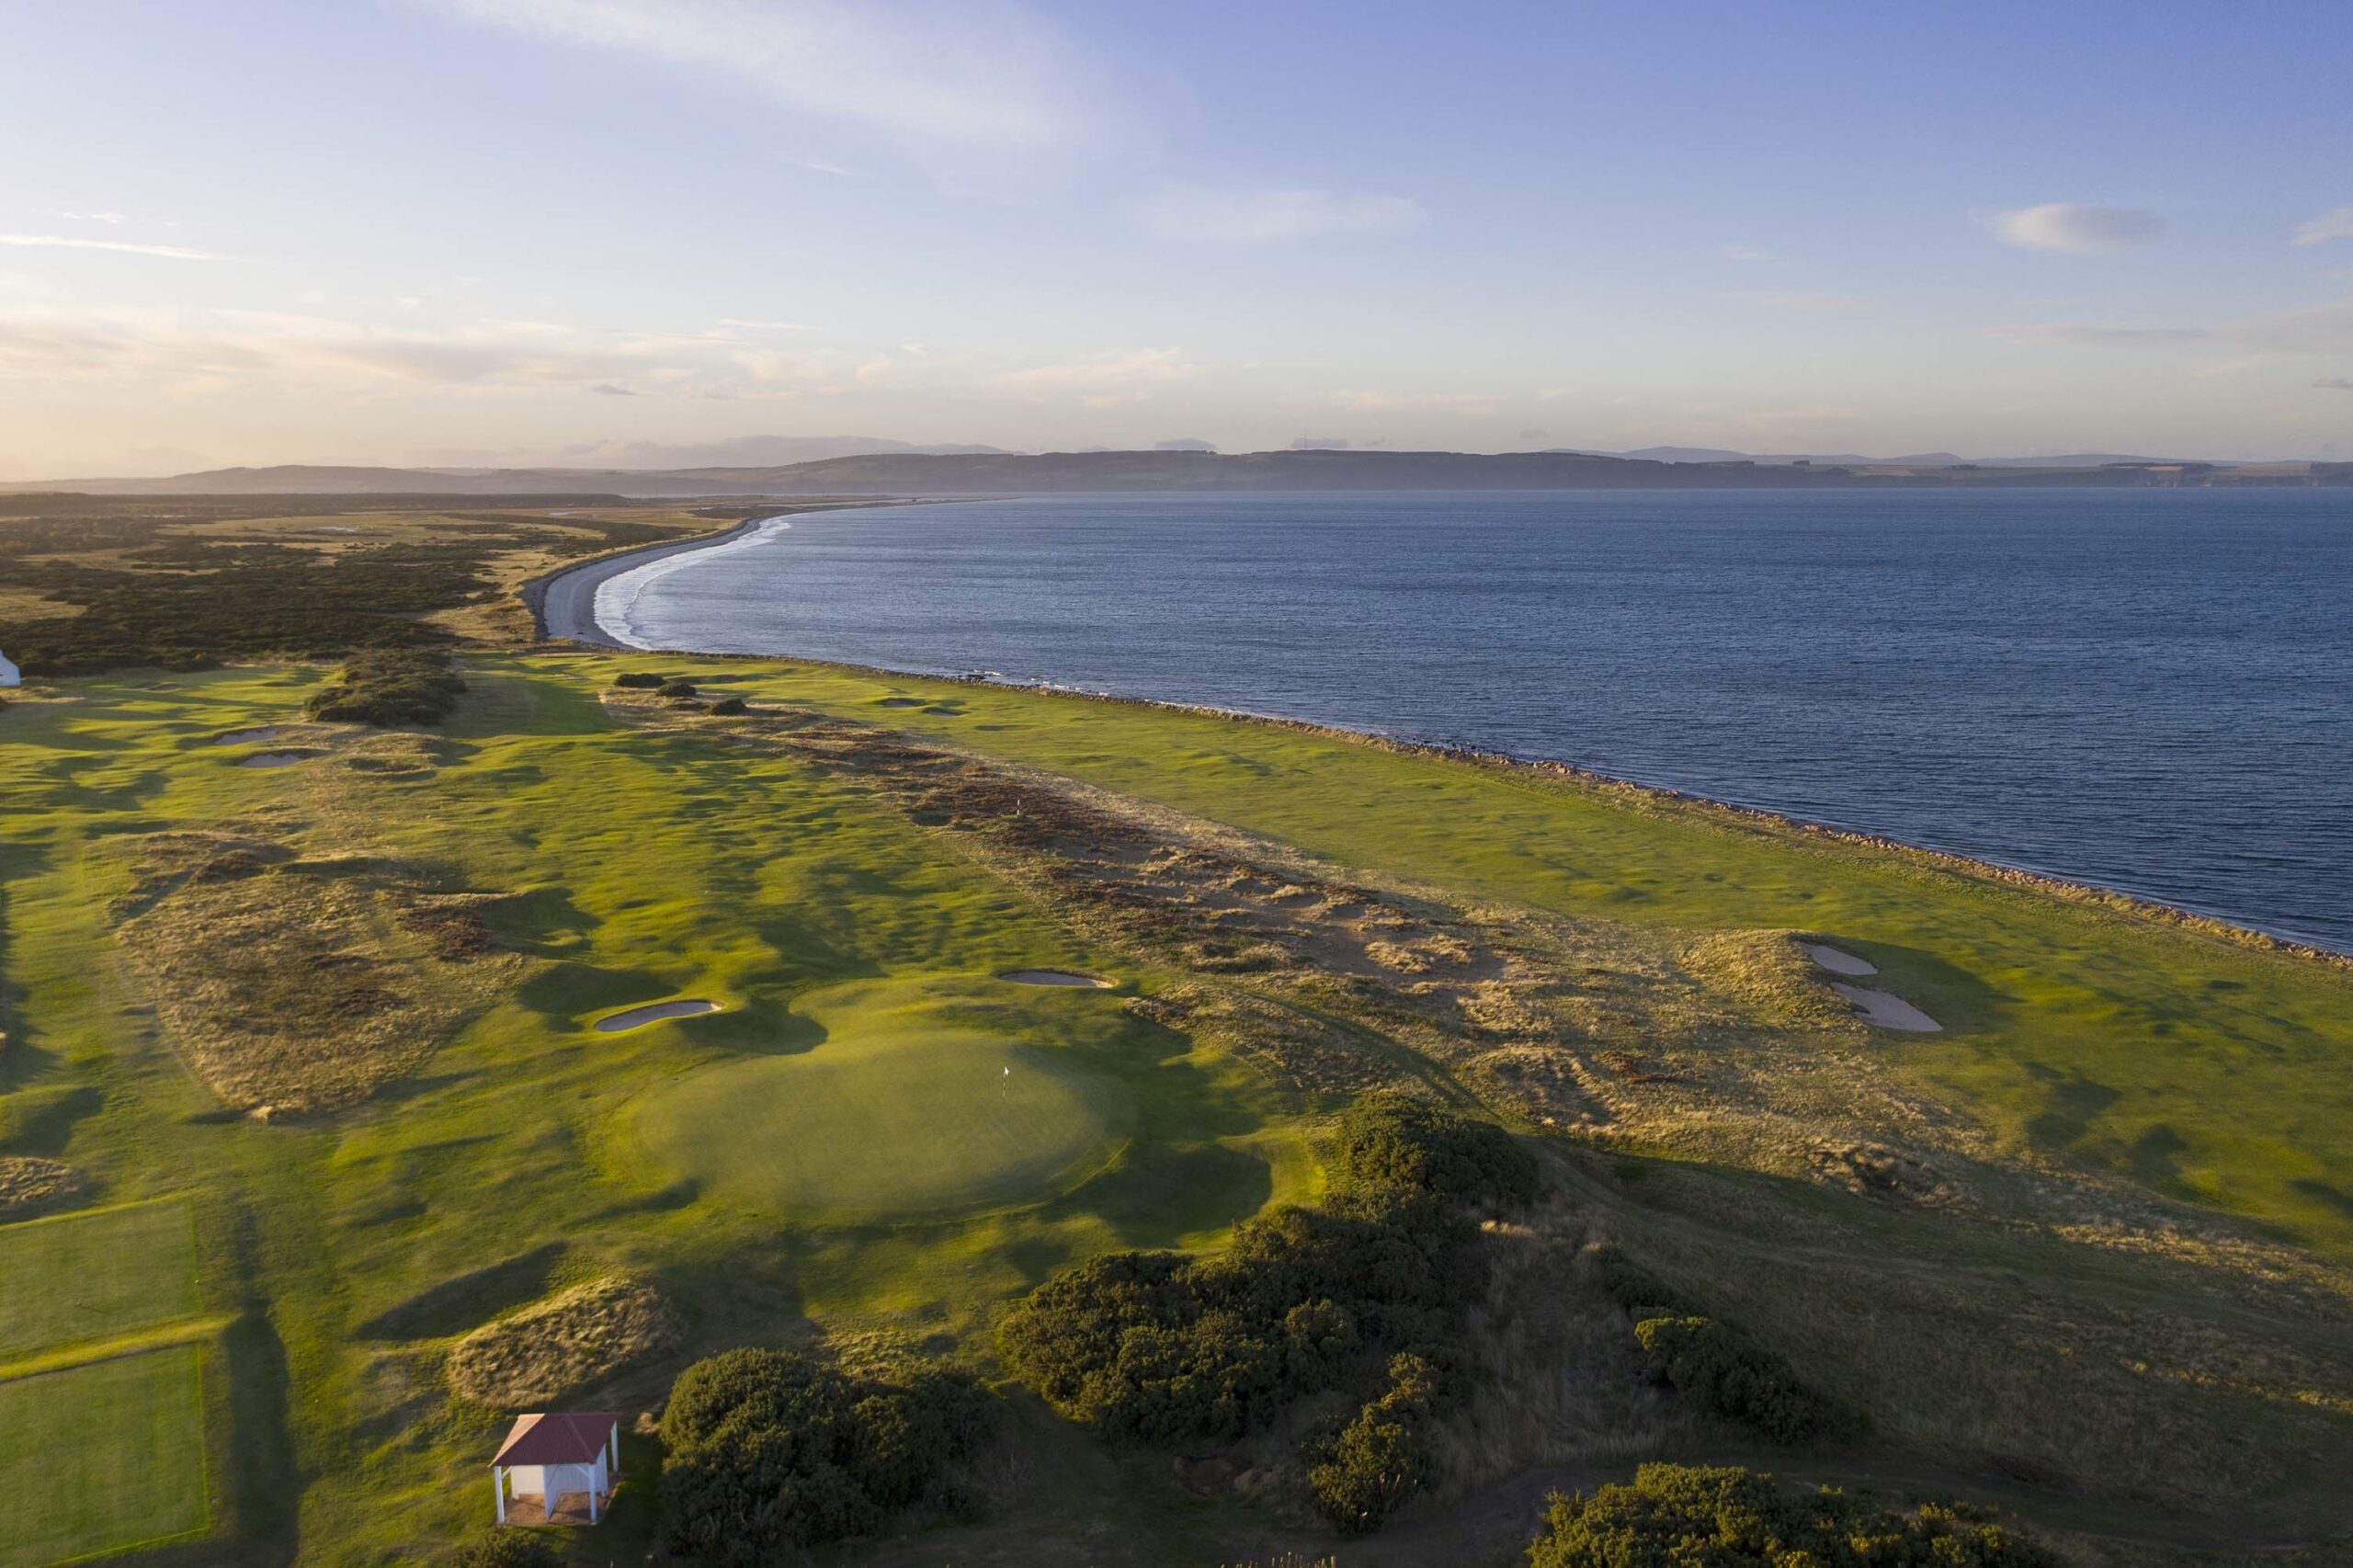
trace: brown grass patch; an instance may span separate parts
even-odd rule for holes
[[[19,1220],[77,1201],[90,1186],[84,1173],[59,1161],[35,1156],[0,1155],[0,1219]]]
[[[421,888],[406,868],[361,856],[304,860],[291,845],[254,832],[154,834],[131,841],[130,886],[115,904],[121,946],[150,990],[167,1037],[223,1103],[269,1117],[316,1112],[355,1103],[409,1070],[509,980],[517,960],[493,952],[477,917]]]
[[[1820,971],[1799,945],[1795,933],[1782,930],[1739,930],[1717,933],[1691,942],[1683,951],[1683,964],[1690,972],[1752,1009],[1762,1022],[1791,1029],[1854,1034],[1857,1028],[1852,1009],[1830,991]]]
[[[503,1412],[544,1405],[676,1344],[678,1328],[656,1290],[642,1281],[615,1275],[579,1285],[468,1334],[453,1347],[445,1368],[451,1388],[470,1401]]]

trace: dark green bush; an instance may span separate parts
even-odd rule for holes
[[[467,1541],[454,1551],[449,1559],[452,1568],[556,1568],[562,1560],[556,1551],[540,1536],[516,1529],[498,1528],[488,1531]]]
[[[1319,1511],[1343,1534],[1364,1534],[1376,1529],[1421,1487],[1436,1479],[1437,1470],[1428,1427],[1445,1403],[1437,1369],[1420,1357],[1403,1353],[1390,1360],[1388,1391],[1362,1407],[1356,1418],[1326,1443],[1319,1445],[1309,1454],[1308,1482],[1311,1495]]]
[[[1484,1279],[1469,1207],[1507,1203],[1534,1195],[1535,1164],[1496,1128],[1396,1096],[1370,1096],[1341,1119],[1330,1209],[1279,1208],[1239,1227],[1227,1252],[1199,1260],[1170,1253],[1125,1253],[1089,1259],[1048,1280],[1016,1306],[1000,1326],[1000,1347],[1015,1373],[1065,1414],[1110,1436],[1152,1442],[1235,1438],[1269,1422],[1290,1401],[1323,1390],[1370,1387],[1374,1396],[1310,1456],[1318,1506],[1347,1529],[1372,1529],[1429,1477],[1428,1422],[1469,1385],[1470,1361],[1454,1340],[1462,1309]]]
[[[1708,1315],[1702,1307],[1628,1258],[1614,1244],[1601,1243],[1586,1249],[1602,1291],[1637,1321],[1661,1317],[1697,1317]]]
[[[657,688],[664,684],[665,677],[656,673],[649,672],[624,672],[615,677],[611,685],[618,688],[646,689]]]
[[[1590,1494],[1552,1494],[1544,1528],[1528,1551],[1529,1568],[2056,1568],[2056,1560],[2040,1547],[1955,1506],[1927,1504],[1908,1514],[1878,1508],[1827,1488],[1808,1495],[1785,1493],[1768,1476],[1741,1469],[1647,1464],[1630,1485],[1605,1485]]]
[[[1634,1335],[1648,1358],[1651,1373],[1711,1412],[1747,1426],[1778,1442],[1796,1444],[1839,1433],[1851,1426],[1853,1418],[1802,1381],[1785,1361],[1722,1324],[1704,1316],[1653,1318],[1637,1324]]]
[[[312,696],[305,707],[313,718],[328,722],[363,723],[381,727],[438,723],[448,716],[465,689],[464,682],[452,672],[449,654],[432,650],[391,650],[356,653],[347,659],[335,683]]]
[[[697,688],[693,682],[682,679],[673,679],[663,682],[655,689],[658,696],[670,699],[691,698],[697,696]]]
[[[709,710],[711,714],[721,716],[737,716],[748,712],[748,706],[742,697],[730,696],[714,702]]]
[[[894,1382],[855,1377],[826,1362],[795,1352],[745,1349],[724,1353],[691,1366],[675,1382],[662,1422],[667,1454],[661,1479],[662,1526],[671,1551],[699,1562],[747,1565],[774,1560],[794,1547],[870,1533],[894,1514],[933,1492],[953,1493],[949,1468],[975,1450],[993,1424],[988,1395],[961,1374],[931,1369]]]
[[[1375,1209],[1420,1198],[1450,1204],[1506,1205],[1529,1202],[1538,1191],[1539,1176],[1534,1157],[1495,1125],[1408,1096],[1385,1092],[1360,1098],[1340,1119],[1331,1176],[1334,1196]]]

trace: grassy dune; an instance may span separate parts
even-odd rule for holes
[[[1002,1303],[1071,1260],[1115,1246],[1216,1246],[1237,1220],[1317,1190],[1314,1130],[1356,1088],[1392,1082],[1480,1105],[1540,1138],[1556,1194],[1479,1312],[1499,1386],[1449,1439],[1463,1496],[1532,1462],[1592,1466],[1738,1445],[1636,1392],[1573,1262],[1584,1240],[1613,1238],[1873,1416],[1874,1448],[1819,1462],[1847,1477],[1902,1464],[2071,1530],[2147,1534],[2151,1497],[2188,1509],[2184,1542],[2225,1542],[2259,1517],[2280,1540],[2321,1541],[2353,1441],[2353,974],[2146,917],[1655,798],[1445,761],[1292,729],[781,662],[477,654],[446,731],[383,735],[318,725],[296,766],[244,769],[222,733],[291,722],[324,670],[283,666],[95,677],[33,689],[0,723],[0,1152],[62,1159],[89,1176],[109,1214],[0,1226],[0,1260],[49,1255],[64,1226],[125,1226],[107,1333],[194,1318],[215,1324],[201,1410],[219,1502],[200,1560],[387,1562],[438,1550],[486,1514],[481,1470],[507,1415],[457,1395],[445,1363],[466,1335],[596,1280],[642,1283],[676,1332],[659,1355],[566,1369],[579,1398],[649,1409],[686,1358],[732,1345],[875,1334],[950,1348],[983,1366]],[[857,1549],[858,1561],[1221,1562],[1328,1546],[1314,1527],[1261,1502],[1191,1496],[1159,1457],[1107,1453],[1023,1401],[993,1523]],[[1790,931],[1834,938],[1947,1028],[1933,1037],[1862,1028],[1794,954]],[[697,674],[755,708],[740,723],[609,688],[619,670]],[[232,916],[258,978],[229,989],[178,979]],[[607,1034],[590,1025],[619,1008],[689,996],[723,1009]],[[585,1551],[633,1556],[651,1528],[642,1486]],[[1017,987],[995,977],[1026,966],[1110,975],[1110,992]],[[173,1283],[193,1210],[196,1295]]]

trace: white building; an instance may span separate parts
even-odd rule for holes
[[[620,1414],[609,1412],[528,1414],[517,1417],[492,1462],[498,1523],[527,1524],[561,1523],[583,1518],[591,1525],[599,1521],[619,1475]],[[581,1506],[567,1508],[564,1499],[577,1496]]]
[[[0,687],[16,687],[21,685],[20,671],[15,664],[8,660],[4,652],[0,652]]]

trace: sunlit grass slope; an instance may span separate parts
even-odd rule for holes
[[[1829,934],[1878,965],[1888,984],[1947,1026],[1944,1035],[1884,1040],[1890,1067],[1956,1098],[2016,1150],[2129,1176],[2165,1192],[2275,1225],[2342,1258],[2353,1256],[2353,970],[2258,950],[2146,918],[1650,795],[1444,761],[1325,733],[1030,692],[802,665],[743,665],[743,691],[869,718],[1277,837],[1345,865],[1381,869],[1466,894],[1696,933],[1728,927],[1788,927]],[[924,707],[879,709],[892,695],[927,699]]]

